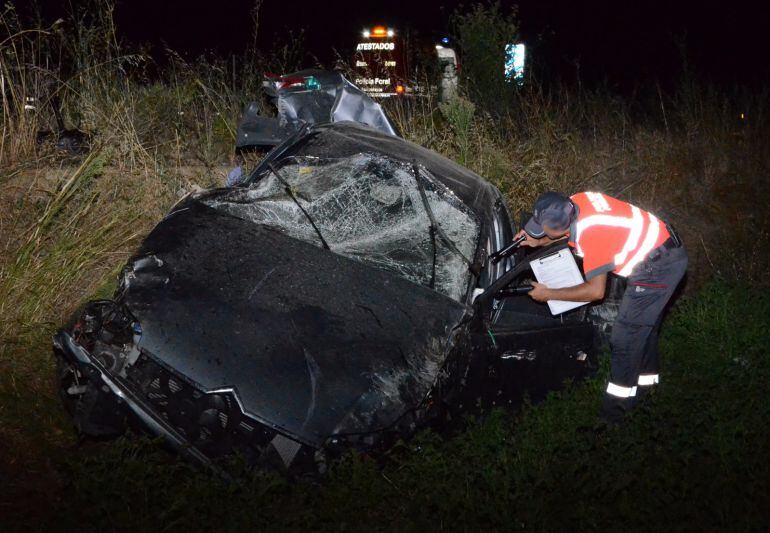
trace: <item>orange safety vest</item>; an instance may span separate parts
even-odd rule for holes
[[[578,256],[583,257],[583,269],[587,280],[597,275],[611,271],[620,276],[627,277],[636,265],[646,258],[651,251],[664,243],[670,236],[665,224],[652,214],[630,204],[598,192],[581,192],[570,197],[579,210],[577,218],[571,228],[569,244],[575,248]]]

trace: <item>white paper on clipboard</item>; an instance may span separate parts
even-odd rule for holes
[[[565,248],[557,252],[529,262],[538,282],[549,288],[561,288],[575,286],[584,282],[583,278],[572,254],[569,249]],[[557,315],[586,304],[589,302],[576,302],[557,300],[548,300],[548,305],[552,314]]]

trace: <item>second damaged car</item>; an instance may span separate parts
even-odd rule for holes
[[[554,318],[545,307],[515,290],[532,276],[524,250],[497,263],[488,257],[510,241],[514,228],[499,190],[472,172],[422,147],[360,124],[343,122],[306,127],[273,151],[240,186],[203,191],[182,201],[157,225],[125,267],[113,299],[90,302],[54,340],[62,396],[80,432],[100,436],[118,435],[132,422],[165,439],[180,452],[207,464],[234,453],[257,465],[276,465],[291,470],[324,470],[331,459],[352,447],[372,454],[430,424],[439,425],[471,406],[515,403],[525,392],[539,396],[570,378],[589,373],[594,363],[595,329],[584,307]]]

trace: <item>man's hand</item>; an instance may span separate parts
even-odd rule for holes
[[[539,302],[545,302],[549,300],[558,300],[582,302],[597,301],[603,299],[605,294],[607,274],[605,273],[596,276],[581,284],[571,287],[555,289],[550,289],[540,283],[532,282],[533,289],[528,293],[530,297]]]
[[[550,295],[550,290],[543,284],[534,281],[530,284],[534,287],[528,294],[533,300],[540,302],[545,302],[552,299]]]
[[[543,239],[537,239],[531,236],[523,229],[515,235],[513,241],[523,236],[526,238],[519,246],[537,247],[542,246]]]

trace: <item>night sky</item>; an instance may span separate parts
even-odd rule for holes
[[[689,64],[700,77],[723,85],[764,83],[770,78],[770,8],[763,2],[733,1],[729,2],[658,0],[629,1],[617,0],[568,1],[558,0],[501,1],[504,11],[516,2],[519,6],[520,37],[529,47],[531,58],[548,77],[574,80],[578,68],[583,83],[606,83],[626,87],[649,80],[672,83],[679,79],[682,65],[679,42],[684,44]],[[347,58],[361,29],[374,23],[383,23],[401,30],[406,28],[426,39],[434,39],[446,32],[450,15],[460,3],[454,0],[320,1],[264,0],[260,13],[259,45],[266,50],[276,38],[284,42],[289,31],[305,30],[306,49],[324,63],[330,66],[334,49]],[[119,0],[117,4],[117,23],[122,39],[135,44],[150,44],[159,55],[164,44],[190,59],[203,52],[240,53],[251,39],[251,20],[249,14],[254,0],[222,0],[218,2],[187,0]],[[44,17],[53,19],[78,0],[59,2],[41,0]]]

